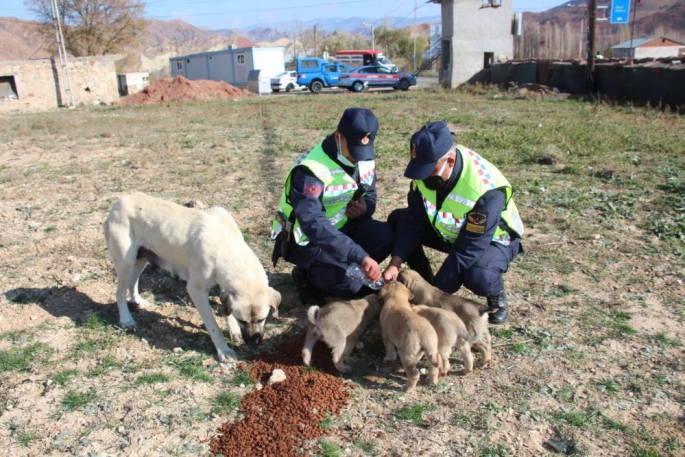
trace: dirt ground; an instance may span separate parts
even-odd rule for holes
[[[298,364],[306,310],[298,304],[287,263],[271,264],[269,225],[287,170],[295,155],[332,127],[338,108],[352,103],[348,94],[317,98],[303,114],[300,100],[256,102],[235,92],[221,103],[150,105],[144,101],[120,107],[8,117],[0,132],[0,273],[0,454],[15,456],[58,455],[225,455],[534,456],[559,454],[597,456],[685,455],[685,372],[683,362],[685,295],[682,244],[665,241],[642,228],[640,216],[616,219],[610,231],[600,222],[571,225],[571,200],[544,202],[545,196],[573,194],[573,175],[552,174],[550,167],[564,168],[565,153],[556,152],[554,161],[531,165],[516,178],[531,183],[516,194],[526,226],[526,254],[516,261],[506,276],[512,307],[511,321],[493,331],[493,364],[466,376],[448,375],[435,386],[420,386],[412,395],[403,394],[404,374],[383,360],[384,351],[377,323],[362,337],[351,374],[340,376],[331,368],[326,347],[318,344],[314,371]],[[184,204],[192,200],[228,208],[267,270],[271,285],[282,293],[281,318],[268,320],[266,340],[259,346],[233,345],[243,362],[235,365],[217,364],[213,346],[181,282],[160,270],[146,270],[141,280],[142,295],[155,306],[134,311],[138,332],[121,331],[114,299],[115,280],[100,227],[117,196],[135,189]],[[406,101],[392,94],[369,100],[376,112],[399,125],[394,132],[386,120],[387,137],[404,145],[407,132],[403,119],[410,106],[448,111],[478,103],[476,97],[459,100],[438,94]],[[403,159],[393,159],[379,143],[383,166],[379,171],[379,220],[404,203],[408,181],[402,178]],[[600,191],[621,193],[616,178],[640,172],[614,164],[612,176],[592,181]],[[267,384],[273,368],[283,369],[289,378],[281,384]],[[215,290],[211,297],[217,316],[221,314]],[[187,95],[188,83],[180,80],[174,83]],[[452,361],[454,371],[461,367],[457,352]],[[203,90],[192,86],[193,100]],[[442,256],[430,252],[435,266]],[[621,201],[613,199],[614,212]]]

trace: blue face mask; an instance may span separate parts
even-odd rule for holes
[[[353,163],[342,154],[342,140],[340,136],[338,136],[337,149],[337,160],[344,165],[353,168],[357,165]]]

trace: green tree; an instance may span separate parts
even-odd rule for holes
[[[57,0],[58,12],[61,21],[65,47],[68,52],[75,56],[102,55],[122,52],[126,46],[138,44],[141,34],[146,30],[146,23],[143,17],[145,10],[144,3],[138,0]],[[47,36],[54,36],[54,16],[51,0],[24,0],[25,6],[37,16],[38,21],[42,23],[41,30]]]

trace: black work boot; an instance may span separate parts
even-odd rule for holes
[[[325,301],[324,297],[320,290],[309,280],[307,272],[302,267],[295,266],[292,271],[291,275],[294,283],[297,290],[300,302],[305,306],[316,305],[323,305]]]
[[[430,262],[426,256],[422,246],[418,246],[415,250],[409,257],[407,261],[409,268],[419,273],[421,277],[431,284],[433,283],[434,275],[431,267]]]
[[[489,323],[496,325],[503,324],[507,321],[509,313],[508,305],[508,301],[504,290],[498,294],[493,296],[487,297],[487,301],[488,307],[496,308],[496,311],[489,314]]]

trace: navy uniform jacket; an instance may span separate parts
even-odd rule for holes
[[[343,264],[356,263],[360,264],[368,255],[365,250],[344,234],[345,227],[354,224],[356,220],[349,220],[342,230],[337,229],[327,220],[322,199],[324,184],[307,168],[303,166],[297,166],[292,171],[290,191],[289,197],[295,216],[299,220],[301,229],[311,243],[324,251]],[[365,200],[367,211],[359,220],[371,218],[375,211],[377,195],[376,190],[376,178],[370,186],[364,185],[366,191]],[[333,135],[329,135],[322,143],[323,150],[331,158],[338,163],[337,156],[337,148]],[[352,168],[340,164],[343,169],[356,180],[359,179],[357,167]],[[280,247],[281,237],[279,237],[274,248],[274,257],[280,254]]]
[[[472,267],[488,248],[492,241],[496,229],[499,223],[506,200],[505,194],[502,190],[494,189],[485,193],[476,203],[472,210],[487,214],[485,232],[481,234],[475,234],[465,230],[466,224],[461,230],[453,245],[448,248],[448,258],[454,258],[455,276],[460,277],[467,270]],[[436,231],[429,219],[424,206],[421,193],[410,186],[408,197],[408,211],[404,212],[398,223],[395,234],[395,242],[392,253],[406,261],[416,248],[420,245],[426,231]],[[445,186],[437,193],[437,206],[439,209],[450,190],[454,188],[461,173],[463,164],[461,157],[457,153],[457,162]]]

